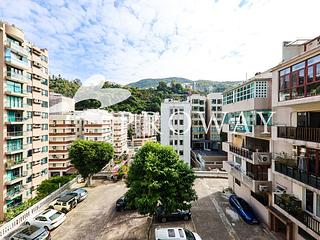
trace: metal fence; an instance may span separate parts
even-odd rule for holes
[[[11,233],[17,229],[27,220],[37,215],[38,214],[46,207],[56,198],[63,192],[68,189],[75,183],[77,182],[77,178],[75,178],[58,189],[37,203],[20,214],[16,217],[0,226],[0,237],[1,239],[7,235]]]

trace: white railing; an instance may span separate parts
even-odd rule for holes
[[[17,229],[27,220],[37,215],[38,214],[45,208],[56,198],[63,192],[68,189],[75,183],[77,182],[77,178],[75,178],[58,189],[43,199],[20,214],[16,217],[0,226],[0,239],[16,230]]]

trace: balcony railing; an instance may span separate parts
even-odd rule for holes
[[[275,171],[283,174],[296,180],[320,190],[320,177],[299,169],[296,167],[291,166],[275,161]]]
[[[18,137],[23,136],[23,131],[13,131],[11,132],[7,132],[7,136],[10,137]]]
[[[310,214],[303,210],[302,209],[302,205],[301,201],[293,196],[285,194],[274,194],[274,203],[293,217],[302,223],[313,231],[319,235],[320,235],[320,222],[316,219]]]
[[[8,71],[7,73],[7,77],[12,78],[10,79],[20,81],[22,82],[26,82],[30,80],[25,76],[25,75],[17,73],[13,71]]]
[[[18,166],[24,162],[24,160],[22,159],[18,160],[7,160],[6,163],[6,168],[9,169],[13,168],[14,166]]]
[[[253,152],[247,149],[241,148],[239,148],[231,144],[230,143],[230,148],[229,146],[230,151],[244,157],[252,160],[252,158]]]
[[[299,140],[314,142],[316,142],[320,143],[320,128],[299,127],[292,127],[282,126],[278,126],[278,138],[285,138]]]
[[[233,124],[229,124],[229,131],[231,131],[243,133],[252,133],[252,126],[250,125],[246,125],[248,126],[237,124],[239,125]]]

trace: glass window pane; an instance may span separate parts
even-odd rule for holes
[[[314,71],[313,66],[309,67],[308,68],[308,77],[307,82],[312,82],[313,80],[314,75]]]

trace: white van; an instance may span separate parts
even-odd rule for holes
[[[155,240],[201,240],[201,237],[196,233],[192,232],[187,229],[176,227],[178,228],[156,228],[155,231]]]

